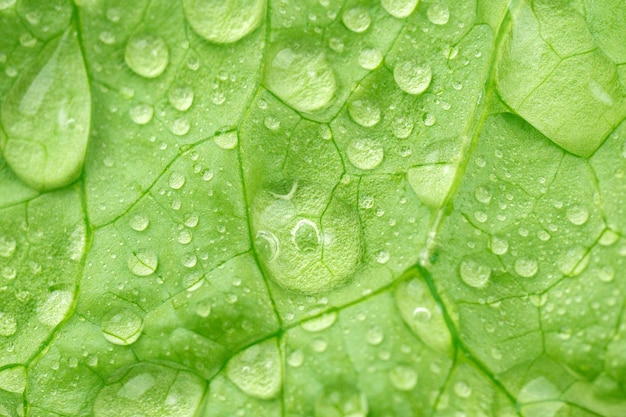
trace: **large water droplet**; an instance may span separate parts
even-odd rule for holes
[[[397,63],[394,69],[394,79],[399,87],[402,90],[409,94],[418,95],[424,92],[430,85],[432,78],[432,71],[430,65],[413,60],[406,60]]]
[[[89,132],[91,112],[91,100],[89,83],[76,33],[67,30],[63,35],[48,43],[35,62],[27,66],[7,95],[2,106],[1,121],[6,133],[6,138],[0,142],[6,162],[19,177],[34,188],[46,190],[66,186],[78,178],[83,166]]]
[[[416,371],[412,368],[408,366],[403,365],[399,365],[389,370],[389,379],[392,385],[397,389],[401,391],[409,391],[415,388],[418,379],[418,375]]]
[[[274,398],[279,392],[282,384],[281,363],[277,344],[275,339],[271,339],[255,345],[234,356],[227,365],[226,370],[226,374],[230,380],[246,394],[257,398],[266,399]]]
[[[229,150],[233,149],[237,146],[238,142],[238,137],[237,132],[228,132],[223,134],[217,135],[213,138],[216,145],[225,150]]]
[[[146,78],[156,78],[164,72],[169,62],[169,51],[166,43],[161,37],[146,33],[138,33],[131,36],[127,43],[125,50],[125,60],[128,66],[137,74]]]
[[[383,56],[380,50],[374,47],[366,47],[361,49],[359,53],[358,60],[359,64],[362,68],[367,70],[371,70],[375,69],[379,67],[382,61]]]
[[[472,287],[477,288],[485,287],[491,275],[491,268],[471,259],[464,259],[460,265],[460,275],[463,282]]]
[[[183,7],[186,18],[193,30],[201,36],[211,42],[220,44],[236,42],[250,33],[260,25],[265,15],[265,0],[183,0]]]
[[[384,156],[384,151],[382,146],[379,142],[369,139],[355,139],[349,144],[346,152],[350,163],[357,168],[364,170],[371,170],[377,167],[382,163]]]
[[[355,100],[348,103],[348,112],[351,118],[358,124],[365,127],[370,127],[379,123],[381,117],[380,110],[376,104],[368,100]]]
[[[342,20],[345,26],[350,30],[354,32],[359,33],[364,32],[370,26],[371,20],[369,13],[367,8],[363,7],[354,7],[344,11],[342,16]]]
[[[270,60],[266,75],[266,80],[268,88],[296,110],[306,112],[315,112],[327,106],[335,96],[337,86],[334,71],[321,50],[300,45],[280,47]]]
[[[586,223],[589,218],[589,211],[585,207],[579,206],[573,206],[567,210],[566,214],[568,219],[572,224],[577,225],[582,225]]]
[[[187,86],[175,86],[169,90],[168,97],[170,104],[176,109],[180,111],[184,111],[188,110],[191,106],[193,102],[194,98],[194,93],[191,87]]]
[[[420,0],[380,0],[383,7],[388,13],[397,18],[404,18],[409,16],[415,9],[419,1]]]
[[[185,176],[179,172],[175,171],[171,173],[169,178],[168,183],[170,187],[171,188],[175,190],[182,188],[185,183]]]
[[[109,313],[104,316],[101,323],[101,330],[105,339],[114,344],[119,345],[130,345],[140,338],[143,327],[143,322],[142,318],[130,310],[125,310]]]
[[[526,278],[530,278],[536,275],[538,268],[537,262],[533,259],[529,258],[519,258],[515,261],[514,266],[515,272],[520,276]]]
[[[129,223],[130,227],[134,230],[137,231],[141,231],[145,230],[148,226],[149,225],[149,221],[148,217],[142,214],[137,214],[130,218]]]
[[[508,242],[504,239],[497,236],[491,236],[490,243],[490,248],[492,252],[496,255],[503,255],[508,252],[509,246]]]
[[[141,250],[129,256],[127,263],[129,270],[134,274],[138,276],[148,276],[152,274],[156,271],[158,264],[158,258],[155,252],[148,250]]]

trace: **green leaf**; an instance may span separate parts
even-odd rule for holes
[[[626,273],[626,4],[616,0],[465,0],[268,0],[139,0],[0,0],[0,416],[177,416],[358,417],[419,416],[620,417],[626,415]]]

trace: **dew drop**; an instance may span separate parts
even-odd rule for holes
[[[306,321],[301,324],[302,329],[308,332],[319,332],[329,328],[336,322],[337,318],[337,313],[333,311],[334,312],[327,313],[315,318]]]
[[[384,151],[382,145],[376,141],[369,139],[354,139],[349,145],[347,149],[347,156],[352,165],[361,170],[371,170],[377,167],[382,163],[384,156]]]
[[[268,231],[261,230],[257,232],[255,240],[255,245],[257,249],[263,258],[269,261],[274,260],[279,254],[280,249],[279,242],[277,238],[273,233]]]
[[[136,124],[140,125],[144,125],[148,123],[152,120],[154,114],[154,110],[152,106],[148,104],[139,104],[134,106],[129,110],[129,114],[132,121]]]
[[[368,70],[372,70],[378,68],[382,62],[383,57],[381,51],[374,47],[365,47],[360,50],[358,57],[358,62],[360,66],[364,69]]]
[[[414,125],[413,120],[408,117],[397,117],[392,123],[392,132],[395,137],[399,139],[404,139],[408,138],[414,129]]]
[[[450,16],[449,8],[445,5],[439,4],[431,4],[427,10],[427,17],[430,22],[436,25],[444,25],[448,23]]]
[[[324,53],[320,50],[299,45],[281,47],[270,59],[266,75],[266,81],[269,89],[295,109],[304,112],[315,112],[329,105],[335,96],[337,84],[334,72]]]
[[[508,242],[504,239],[497,236],[491,236],[490,241],[490,248],[492,252],[496,255],[503,255],[508,252],[509,246]]]
[[[411,95],[418,95],[424,92],[429,86],[432,79],[432,72],[431,68],[428,64],[424,64],[414,60],[408,60],[397,63],[394,69],[394,79],[399,88]]]
[[[133,230],[138,231],[143,231],[147,228],[149,224],[149,220],[148,217],[142,214],[137,214],[130,218],[129,223],[130,226]]]
[[[70,291],[58,290],[50,293],[43,304],[38,307],[37,312],[37,316],[40,322],[51,327],[58,325],[64,318],[71,306],[73,299],[73,295]]]
[[[158,258],[155,252],[148,250],[141,250],[135,253],[128,257],[127,263],[129,270],[134,274],[141,277],[148,276],[152,274],[156,271],[158,264]]]
[[[237,132],[229,132],[222,134],[214,136],[214,141],[217,146],[225,150],[229,150],[233,149],[237,146],[238,142],[238,137]]]
[[[279,350],[275,339],[269,340],[256,344],[237,354],[230,360],[226,367],[226,375],[241,391],[250,396],[262,399],[270,399],[275,397],[279,393],[282,382]]]
[[[409,391],[415,388],[418,379],[418,375],[416,371],[412,368],[408,366],[404,365],[400,365],[391,369],[388,374],[391,385],[397,389],[401,391]]]
[[[169,53],[167,45],[161,37],[146,33],[138,33],[131,36],[125,48],[125,60],[129,68],[139,75],[146,78],[156,78],[164,72],[169,62]]]
[[[291,232],[293,243],[300,252],[315,252],[320,246],[320,236],[317,224],[307,219],[300,219]]]
[[[367,8],[363,7],[354,7],[345,11],[342,16],[342,20],[345,26],[350,30],[354,32],[359,33],[363,32],[368,29],[371,23],[371,19]]]
[[[261,23],[265,15],[265,0],[183,0],[183,8],[185,16],[193,30],[199,35],[211,42],[220,44],[233,43],[243,38],[257,28]]]
[[[385,251],[379,251],[376,255],[376,261],[380,264],[385,264],[390,260],[390,256],[389,252]]]
[[[348,103],[348,112],[353,121],[362,126],[369,127],[376,125],[380,122],[381,114],[380,110],[377,105],[369,101],[363,100],[356,100]]]
[[[573,224],[578,226],[586,223],[589,218],[589,213],[587,209],[583,207],[579,206],[575,206],[568,209],[566,213],[568,220]]]
[[[487,283],[491,275],[491,268],[475,261],[470,259],[464,259],[460,265],[460,275],[463,282],[469,286],[476,288],[483,288]]]
[[[0,336],[9,337],[15,334],[17,330],[17,322],[13,314],[4,312],[0,312]]]
[[[189,109],[193,103],[194,97],[194,93],[191,87],[187,86],[177,86],[170,89],[168,94],[168,98],[171,105],[176,109],[183,112]]]
[[[419,0],[381,0],[381,3],[384,9],[391,15],[397,18],[401,19],[409,16],[415,9],[417,5]]]
[[[381,328],[377,326],[372,328],[366,333],[366,340],[370,345],[374,345],[374,346],[378,345],[382,343],[384,339],[384,334]]]
[[[287,364],[292,367],[296,368],[301,366],[303,364],[304,360],[304,355],[302,351],[300,350],[295,350],[288,356],[287,360]]]
[[[17,245],[16,241],[12,238],[0,237],[0,257],[3,257],[8,258],[12,257],[16,249]]]
[[[315,417],[368,417],[369,409],[367,398],[364,393],[351,385],[344,384],[339,387],[330,387],[324,391],[315,404]]]
[[[474,195],[477,201],[484,204],[488,204],[491,202],[492,196],[491,191],[487,188],[483,186],[478,186],[475,190]]]
[[[455,384],[453,389],[456,395],[461,398],[468,398],[470,397],[472,393],[472,389],[467,383],[460,381]]]
[[[170,187],[171,188],[175,190],[182,188],[185,183],[185,176],[182,174],[178,172],[175,171],[171,173],[169,178],[168,183]]]
[[[514,268],[516,273],[520,276],[526,278],[530,278],[536,275],[538,268],[537,262],[533,259],[529,258],[520,258],[515,261]]]
[[[176,118],[172,123],[170,126],[170,131],[174,134],[178,136],[182,136],[188,133],[190,129],[190,122],[185,118]]]
[[[277,131],[280,127],[281,124],[279,119],[273,116],[266,116],[264,120],[264,124],[269,130],[273,131]]]
[[[118,345],[130,345],[140,338],[143,327],[143,319],[131,310],[125,309],[118,312],[110,312],[103,317],[101,325],[101,330],[105,339],[111,343]]]

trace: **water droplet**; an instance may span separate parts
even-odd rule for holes
[[[472,388],[466,383],[462,381],[460,381],[455,384],[453,388],[456,395],[461,398],[468,398],[471,396],[472,392]]]
[[[264,120],[264,125],[270,130],[275,131],[279,129],[281,124],[279,119],[273,116],[266,116]]]
[[[238,142],[238,137],[237,132],[229,132],[222,134],[214,136],[214,141],[216,145],[225,150],[229,150],[233,149],[237,146]]]
[[[463,282],[472,287],[477,288],[485,287],[491,275],[491,268],[475,261],[470,259],[464,259],[460,265],[460,275]]]
[[[400,365],[395,367],[390,370],[388,375],[391,383],[395,388],[401,391],[409,391],[415,388],[418,379],[418,375],[416,371],[412,368],[404,365]]]
[[[382,145],[376,141],[369,139],[356,139],[350,143],[347,149],[347,156],[352,165],[362,170],[371,170],[377,167],[382,163],[384,156],[384,151]]]
[[[425,113],[422,119],[424,123],[424,125],[429,127],[434,125],[436,122],[436,116],[432,113]]]
[[[315,112],[329,105],[335,96],[337,85],[334,71],[321,50],[300,46],[284,47],[278,50],[270,60],[266,75],[266,81],[269,89],[295,109],[304,112]]]
[[[619,235],[614,231],[610,229],[606,229],[601,235],[599,240],[599,244],[603,246],[609,246],[613,244],[619,239]]]
[[[130,227],[134,230],[137,231],[141,231],[145,230],[148,226],[149,225],[149,221],[148,217],[142,214],[137,214],[130,218],[129,223]]]
[[[287,360],[287,364],[292,367],[296,368],[301,366],[303,364],[304,360],[304,355],[302,351],[300,350],[295,350],[288,356]]]
[[[182,174],[178,172],[175,171],[171,173],[169,178],[168,183],[170,187],[171,188],[175,190],[182,188],[185,183],[185,176]]]
[[[449,8],[445,5],[439,4],[431,4],[427,10],[427,17],[430,22],[436,25],[444,25],[448,23],[450,16]]]
[[[484,204],[488,204],[490,203],[492,198],[492,194],[490,190],[487,188],[483,186],[478,186],[475,190],[475,191],[474,195],[477,201]]]
[[[281,387],[282,381],[279,351],[275,339],[271,339],[250,347],[234,356],[229,362],[226,367],[226,375],[234,384],[246,394],[257,398],[266,399],[274,398],[279,392]]]
[[[198,302],[195,306],[194,310],[195,314],[199,316],[199,317],[206,318],[211,314],[212,310],[212,305],[210,300],[206,299]]]
[[[141,250],[129,256],[127,263],[129,270],[134,274],[141,277],[148,276],[152,274],[156,271],[158,264],[158,258],[155,252],[148,250]]]
[[[384,339],[384,334],[381,328],[377,326],[372,328],[367,332],[366,337],[366,341],[371,345],[378,345],[382,343]]]
[[[405,139],[409,137],[413,130],[414,126],[413,120],[408,117],[397,117],[392,123],[392,132],[395,137],[399,139]]]
[[[397,63],[394,69],[394,78],[399,88],[409,94],[418,95],[424,92],[430,85],[432,78],[432,71],[430,65],[413,60],[408,60]]]
[[[152,120],[154,114],[154,110],[152,106],[148,104],[139,104],[132,107],[129,111],[130,119],[135,123],[139,125],[144,125],[148,123]]]
[[[104,31],[99,34],[99,40],[103,43],[107,45],[111,45],[115,43],[116,39],[115,35],[111,32],[108,31]]]
[[[533,259],[527,258],[520,258],[515,261],[514,268],[516,273],[520,276],[526,278],[530,278],[536,275],[538,268],[537,262]]]
[[[101,330],[105,339],[111,343],[118,345],[130,345],[140,338],[143,327],[143,322],[142,318],[130,310],[124,309],[124,310],[109,313],[104,316],[101,323]]]
[[[312,343],[312,348],[315,352],[322,353],[326,351],[328,347],[328,344],[326,340],[319,338],[315,339]]]
[[[73,300],[73,295],[70,291],[58,290],[50,293],[43,304],[38,307],[37,312],[37,316],[40,322],[51,327],[56,326],[62,321],[70,308]]]
[[[17,330],[17,322],[13,314],[4,312],[0,312],[0,336],[9,337],[15,334]]]
[[[188,133],[190,129],[190,122],[185,118],[176,118],[172,123],[170,126],[170,131],[174,134],[178,136],[182,136]]]
[[[376,261],[380,264],[385,264],[390,260],[390,256],[389,252],[385,251],[379,251],[376,255]]]
[[[138,33],[131,36],[125,48],[125,60],[130,69],[140,76],[147,78],[156,78],[164,72],[169,62],[169,53],[167,45],[161,37],[146,33]]]
[[[220,44],[231,43],[238,41],[256,29],[264,19],[266,2],[262,0],[223,0],[219,1],[209,0],[183,0],[183,5],[185,16],[190,25],[196,33],[211,42]]]
[[[583,207],[579,206],[575,206],[568,209],[566,213],[568,219],[572,224],[577,225],[582,225],[586,223],[589,218],[589,213],[587,209]]]
[[[168,98],[171,105],[176,109],[180,111],[185,111],[189,109],[193,103],[194,97],[194,93],[191,87],[187,86],[177,86],[170,89],[168,94]]]
[[[292,240],[296,247],[301,252],[313,252],[319,249],[320,245],[320,237],[317,224],[307,219],[300,219],[291,232]]]
[[[372,70],[378,68],[382,62],[383,57],[381,51],[374,47],[365,47],[360,50],[358,58],[359,65],[364,69],[368,70]]]
[[[369,408],[367,398],[364,393],[351,385],[344,384],[337,387],[330,387],[324,391],[315,403],[315,417],[368,417]]]
[[[24,366],[12,366],[0,370],[0,389],[13,393],[21,394],[25,391],[27,383],[27,373]],[[14,413],[6,413],[6,408],[2,408],[5,410],[5,415],[10,416],[19,416],[24,415],[20,412]]]
[[[12,257],[16,249],[17,245],[16,241],[12,238],[0,237],[0,256],[3,257],[7,258]]]
[[[380,122],[381,115],[380,110],[377,105],[367,100],[356,100],[348,103],[348,112],[353,121],[362,126],[369,127],[376,125]]]
[[[492,252],[496,255],[503,255],[508,252],[509,246],[509,245],[507,241],[497,236],[491,236],[490,241],[490,248]]]
[[[334,312],[327,313],[315,318],[306,321],[301,324],[302,329],[309,332],[319,332],[331,327],[335,323],[337,319],[337,313],[333,311]]]
[[[19,177],[34,188],[41,190],[47,190],[65,186],[76,180],[80,175],[84,161],[89,133],[91,113],[91,102],[90,89],[84,62],[75,31],[68,30],[60,37],[48,43],[37,59],[24,70],[7,95],[1,110],[1,120],[7,136],[0,142],[5,161]]]
[[[271,261],[275,259],[279,254],[280,249],[279,242],[277,238],[272,232],[262,230],[257,232],[255,241],[255,245],[257,249],[263,258]]]
[[[17,275],[17,271],[15,267],[9,265],[2,268],[2,277],[6,279],[7,280],[11,280],[15,279]]]
[[[603,282],[611,282],[614,280],[615,276],[615,270],[612,266],[608,265],[601,267],[595,271],[597,275],[598,278]]]
[[[583,245],[579,245],[562,252],[556,263],[560,271],[565,275],[576,276],[585,269],[591,259],[588,255],[588,251]]]
[[[417,5],[419,0],[381,0],[381,4],[386,11],[391,15],[397,18],[404,18],[409,16],[415,9]]]
[[[371,19],[367,8],[363,7],[354,7],[344,11],[342,16],[342,20],[345,26],[350,30],[354,32],[359,33],[363,32],[368,29],[371,23]]]

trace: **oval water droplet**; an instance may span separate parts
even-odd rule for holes
[[[226,367],[226,375],[234,384],[246,394],[261,399],[270,399],[275,397],[279,392],[282,384],[281,367],[281,362],[277,344],[275,339],[271,339],[252,346],[234,356],[229,362]]]
[[[346,152],[350,163],[361,170],[371,170],[376,168],[382,163],[384,156],[384,151],[382,145],[376,141],[369,139],[355,139],[349,144]]]
[[[236,42],[255,30],[264,19],[266,2],[262,0],[183,0],[183,8],[185,16],[190,25],[195,32],[210,42],[221,44]]]
[[[589,214],[588,210],[584,207],[580,206],[573,206],[567,210],[566,214],[569,221],[573,224],[578,226],[586,223],[589,218]]]
[[[214,136],[214,141],[216,145],[225,150],[229,150],[233,149],[237,146],[238,142],[238,137],[237,132],[228,132],[223,134]]]
[[[318,49],[297,44],[292,46],[284,46],[278,49],[271,57],[266,74],[266,81],[269,89],[288,104],[298,111],[307,112],[315,112],[329,105],[336,95],[337,84],[334,72],[324,53]]]
[[[84,162],[91,119],[91,103],[90,88],[82,54],[75,31],[68,30],[61,36],[49,42],[34,62],[27,66],[6,96],[1,111],[1,121],[7,136],[0,143],[6,161],[11,168],[24,182],[39,190],[50,190],[68,185],[79,177]]]
[[[187,86],[175,86],[169,90],[168,97],[170,104],[176,109],[180,111],[185,111],[189,109],[193,103],[194,97],[194,93],[191,87]]]
[[[130,345],[140,338],[143,327],[143,319],[132,311],[125,309],[123,310],[109,313],[104,316],[101,323],[101,330],[105,339],[111,343],[118,345]]]
[[[417,5],[419,0],[381,0],[381,4],[386,11],[391,15],[397,18],[404,18],[409,16],[415,9]]]
[[[504,239],[497,236],[491,236],[490,241],[490,248],[492,252],[496,255],[503,255],[508,252],[509,246],[508,242]]]
[[[359,33],[363,32],[368,29],[371,23],[371,19],[367,8],[363,7],[354,7],[345,11],[342,15],[342,20],[345,26],[350,30],[354,32]]]
[[[388,375],[391,385],[397,389],[401,391],[409,391],[413,389],[417,385],[418,375],[416,371],[412,368],[408,366],[404,365],[398,365],[390,370]]]
[[[288,356],[287,360],[287,364],[292,367],[296,368],[301,366],[304,362],[304,355],[302,351],[300,350],[295,350]]]
[[[48,326],[57,326],[65,317],[71,306],[73,299],[73,295],[70,291],[58,290],[50,293],[43,304],[40,305],[37,309],[37,316],[40,322]]]
[[[490,203],[492,198],[492,194],[490,190],[487,188],[483,186],[478,186],[475,190],[474,195],[477,201],[484,204],[488,204]]]
[[[366,340],[368,344],[376,346],[382,343],[384,339],[384,334],[381,328],[377,326],[368,330],[366,334]]]
[[[149,220],[148,217],[142,214],[137,214],[130,218],[129,223],[130,226],[133,230],[138,231],[143,231],[147,228],[149,224]]]
[[[536,275],[538,268],[537,262],[533,259],[529,258],[520,258],[515,261],[514,266],[515,272],[520,276],[526,278],[530,278]]]
[[[359,65],[364,69],[368,70],[372,70],[378,68],[382,62],[383,57],[381,51],[374,47],[365,47],[360,50],[358,58]]]
[[[15,252],[17,245],[16,239],[4,237],[0,237],[0,257],[3,257],[8,258],[12,257]]]
[[[166,43],[161,37],[147,33],[136,33],[130,37],[126,45],[125,52],[125,61],[131,70],[142,77],[149,78],[155,78],[161,75],[165,70],[169,63],[169,51]]]
[[[468,398],[471,396],[472,392],[472,388],[466,383],[462,381],[458,381],[454,386],[454,391],[457,396],[461,398]]]
[[[352,120],[358,124],[365,127],[370,127],[379,123],[381,118],[381,113],[379,107],[369,100],[355,100],[348,103],[348,112]]]
[[[392,132],[395,137],[399,139],[405,139],[409,137],[412,132],[414,128],[414,123],[412,119],[408,117],[397,117],[392,123]]]
[[[317,224],[307,219],[300,219],[291,231],[293,243],[300,252],[313,252],[318,250],[320,246],[320,239],[319,230]]]
[[[127,263],[129,270],[134,274],[141,277],[148,276],[152,274],[156,271],[158,264],[158,258],[155,252],[148,250],[140,250],[128,257]]]
[[[460,265],[460,275],[463,282],[469,286],[476,288],[483,288],[488,282],[491,275],[491,268],[471,259],[464,259]]]
[[[306,321],[301,324],[302,329],[309,332],[319,332],[331,327],[335,323],[337,319],[337,313],[333,311],[334,312],[327,313],[315,318]]]
[[[139,125],[144,125],[148,123],[152,120],[154,114],[154,110],[152,106],[148,104],[139,104],[132,107],[129,111],[130,119],[135,123]]]
[[[445,25],[449,22],[450,14],[449,8],[445,5],[441,4],[431,4],[427,10],[427,17],[430,22],[436,25]]]
[[[170,174],[169,178],[168,183],[170,187],[171,188],[175,190],[182,188],[185,183],[185,176],[179,172],[174,171]]]
[[[412,95],[418,95],[424,92],[430,85],[432,78],[432,71],[430,65],[413,60],[408,60],[397,63],[394,69],[394,79],[399,88],[405,92]]]
[[[0,336],[5,337],[9,337],[13,335],[17,332],[17,322],[13,314],[4,312],[0,312]]]

